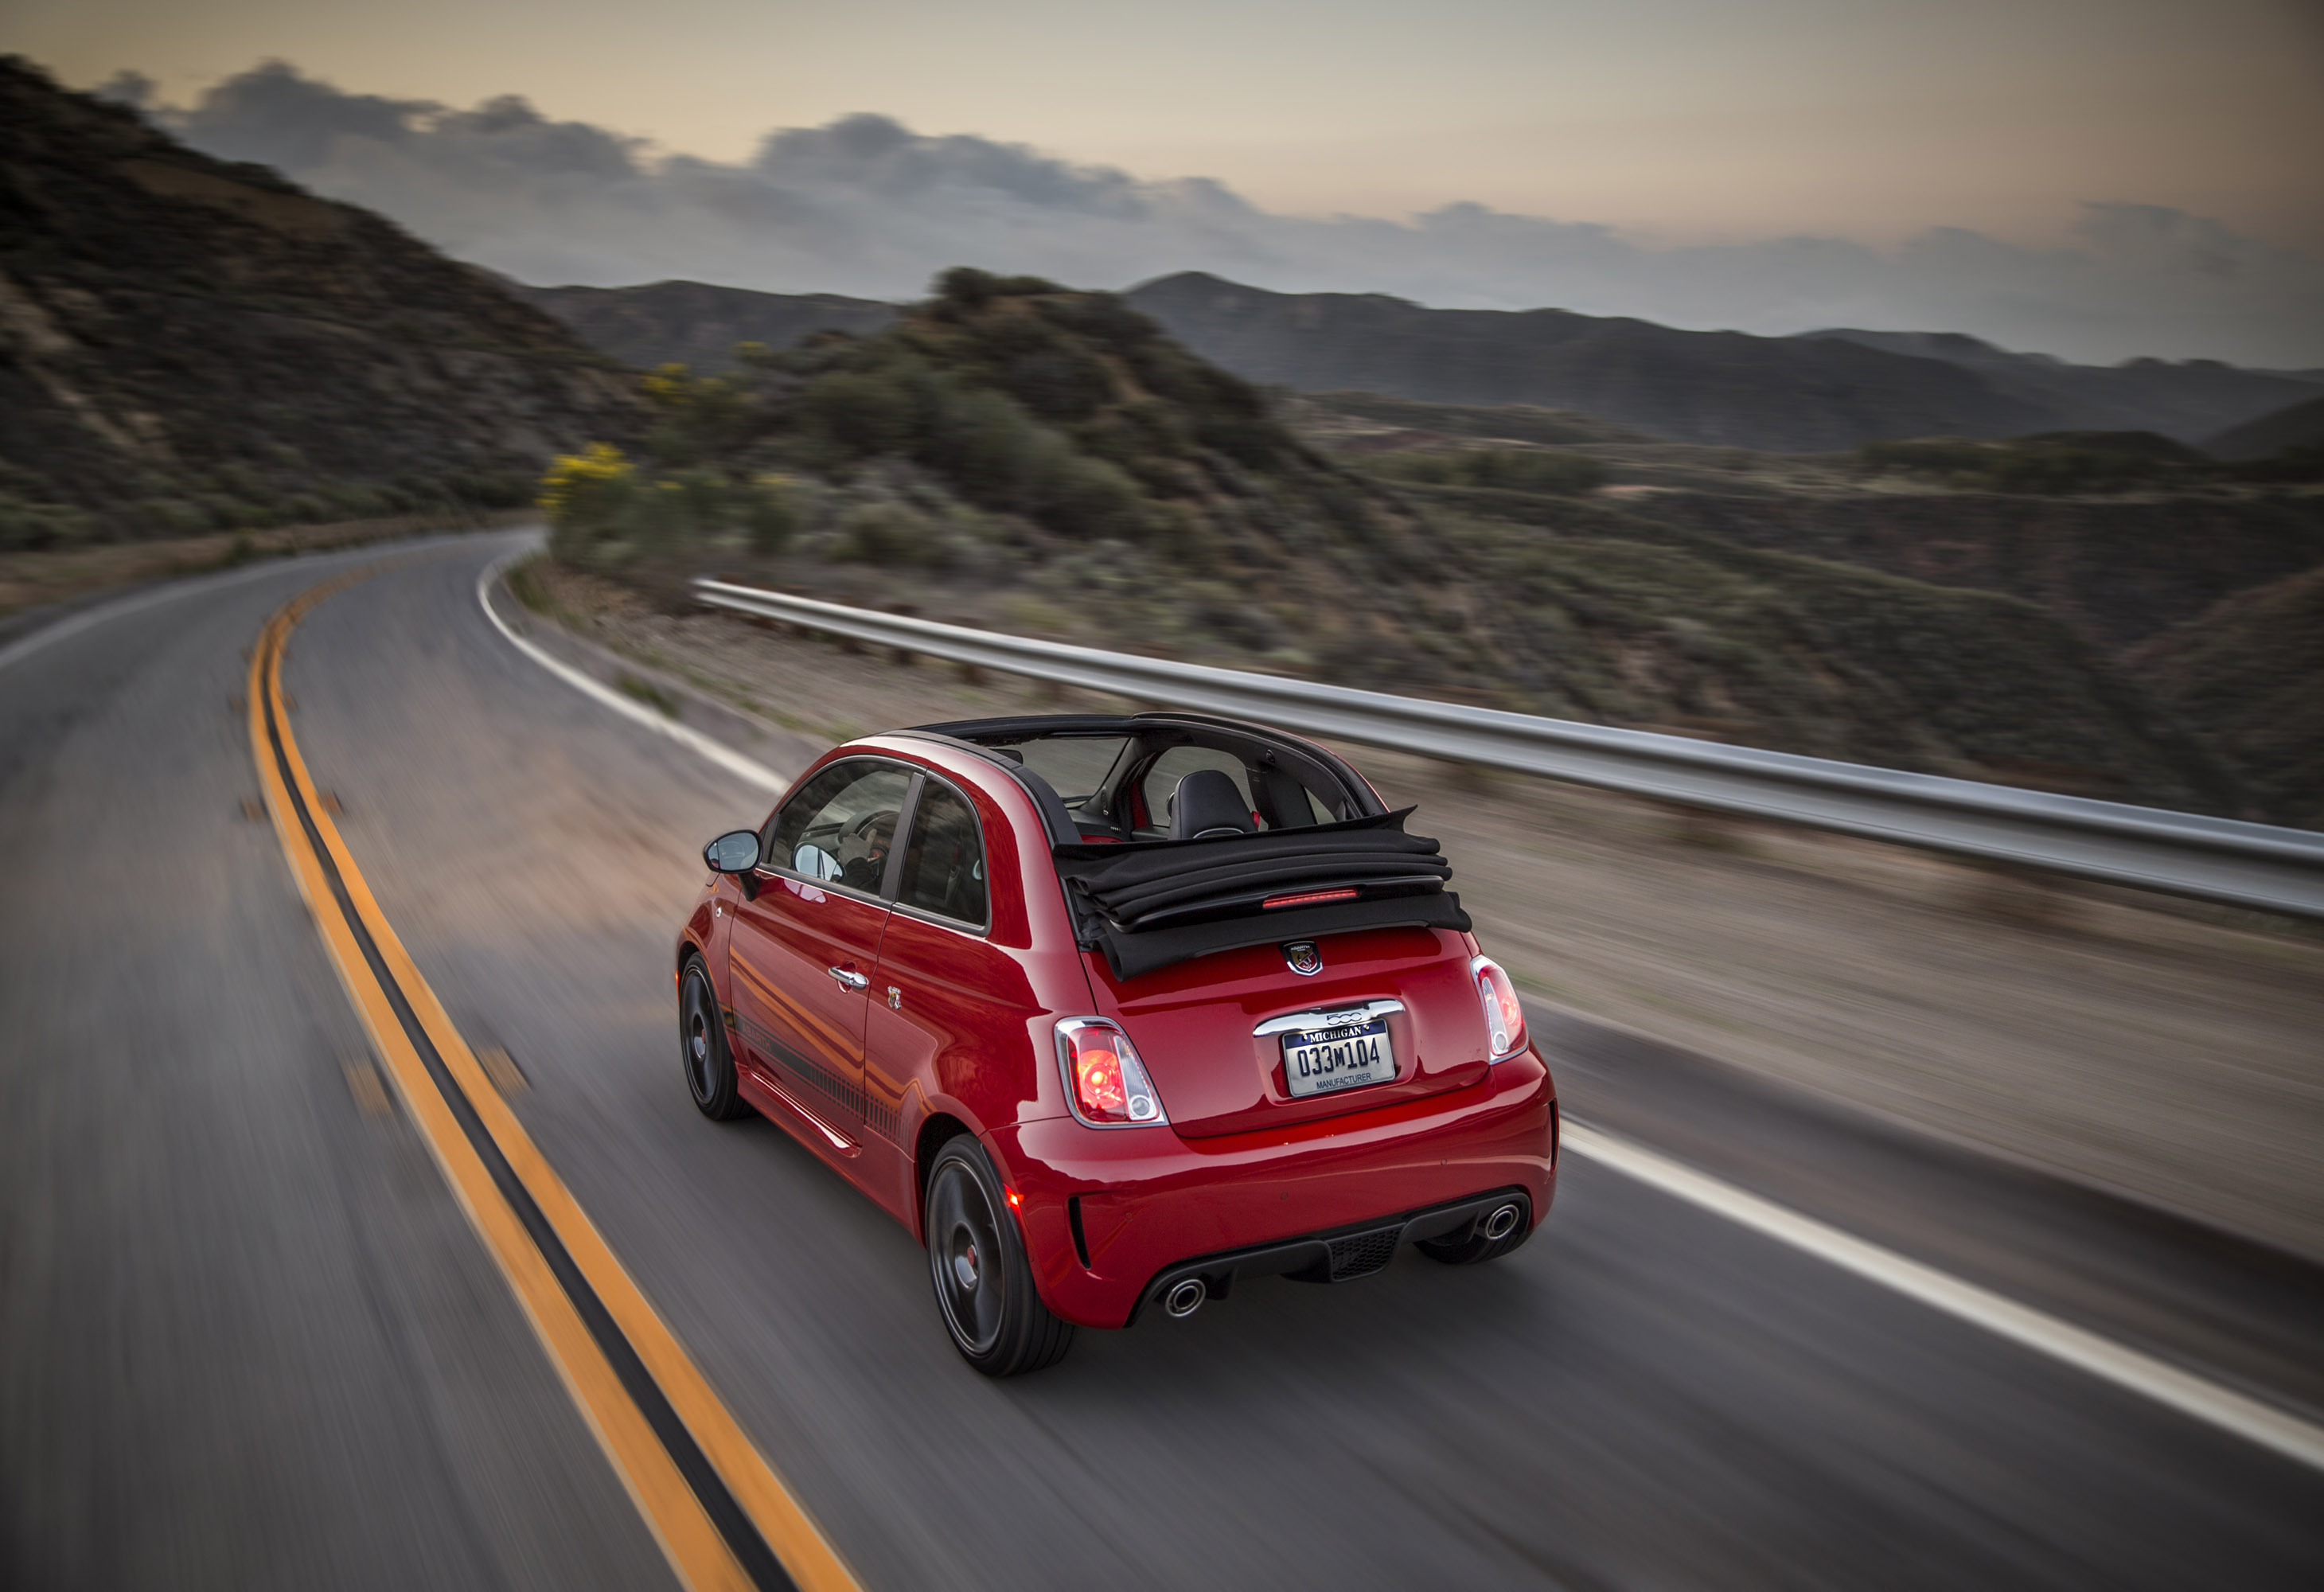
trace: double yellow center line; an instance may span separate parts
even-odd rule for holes
[[[290,729],[281,683],[284,644],[311,607],[383,568],[376,564],[323,583],[294,598],[268,621],[252,654],[247,700],[251,742],[263,792],[283,849],[341,979],[408,1111],[679,1578],[697,1591],[799,1587],[805,1592],[856,1592],[857,1583],[795,1498],[765,1461],[509,1110],[388,923],[318,797]]]

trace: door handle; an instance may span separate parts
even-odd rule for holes
[[[869,980],[867,976],[849,968],[835,966],[826,968],[829,975],[844,987],[852,991],[863,991],[868,986]]]

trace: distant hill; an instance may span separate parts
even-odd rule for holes
[[[626,435],[637,423],[631,382],[554,319],[369,212],[314,198],[265,168],[221,162],[190,151],[123,108],[62,89],[23,60],[0,58],[0,546],[31,546],[367,515],[455,502],[522,504],[549,458],[589,435]]]
[[[2220,458],[2236,460],[2264,458],[2295,449],[2313,449],[2324,446],[2324,393],[2233,428],[2209,439],[2205,450]]]
[[[1293,423],[1305,434],[1342,451],[1365,452],[1410,446],[1432,438],[1563,446],[1652,442],[1646,434],[1581,412],[1520,405],[1492,407],[1431,403],[1358,391],[1306,393],[1287,395]]]
[[[895,305],[830,293],[785,295],[678,280],[627,288],[535,287],[510,282],[509,292],[560,319],[590,347],[628,365],[649,369],[675,361],[704,374],[733,370],[735,346],[751,341],[781,350],[816,332],[836,330],[861,337],[878,331],[897,319]]]
[[[2282,821],[2324,829],[2324,567],[2228,597],[2200,616],[2139,647],[2126,661],[2134,674],[2187,722],[2201,727],[2211,744],[2234,764]]]
[[[2199,446],[2216,432],[2307,399],[2324,396],[2324,383],[2316,373],[2253,372],[2208,359],[2174,363],[2151,358],[2134,359],[2114,366],[2075,366],[2047,356],[2011,352],[1964,334],[1831,329],[1802,334],[1805,339],[1838,339],[1911,356],[1940,360],[1978,374],[1997,392],[2048,412],[2047,430],[2152,431]]]
[[[1248,379],[1310,390],[1360,389],[1406,399],[1464,405],[1526,404],[1583,412],[1669,440],[1784,452],[1838,451],[1876,440],[1936,435],[1997,437],[2060,428],[2049,409],[1997,391],[1978,374],[1946,361],[1889,352],[1847,341],[1682,331],[1636,319],[1595,318],[1551,309],[1521,312],[1432,309],[1383,295],[1273,293],[1194,272],[1148,282],[1124,296],[1189,347]]]

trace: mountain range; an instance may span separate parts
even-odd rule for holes
[[[1786,338],[1681,330],[1641,320],[1542,310],[1523,312],[1434,309],[1380,294],[1277,293],[1194,272],[1148,282],[1122,296],[1190,349],[1251,382],[1312,391],[1359,389],[1405,401],[1577,411],[1664,440],[1779,452],[1842,451],[1877,440],[1933,436],[1993,438],[2051,431],[2146,430],[2200,446],[2218,434],[2324,393],[2324,373],[2253,372],[2211,361],[2138,360],[2110,367],[2075,366],[1954,334],[1831,329]],[[515,288],[601,350],[640,366],[676,360],[703,372],[730,368],[733,344],[749,339],[779,347],[816,330],[867,334],[894,319],[894,306],[832,295],[779,295],[684,282],[626,288]]]

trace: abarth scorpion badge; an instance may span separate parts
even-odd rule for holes
[[[1323,962],[1319,949],[1314,942],[1303,940],[1285,943],[1280,947],[1291,972],[1302,976],[1313,976],[1322,971]]]

